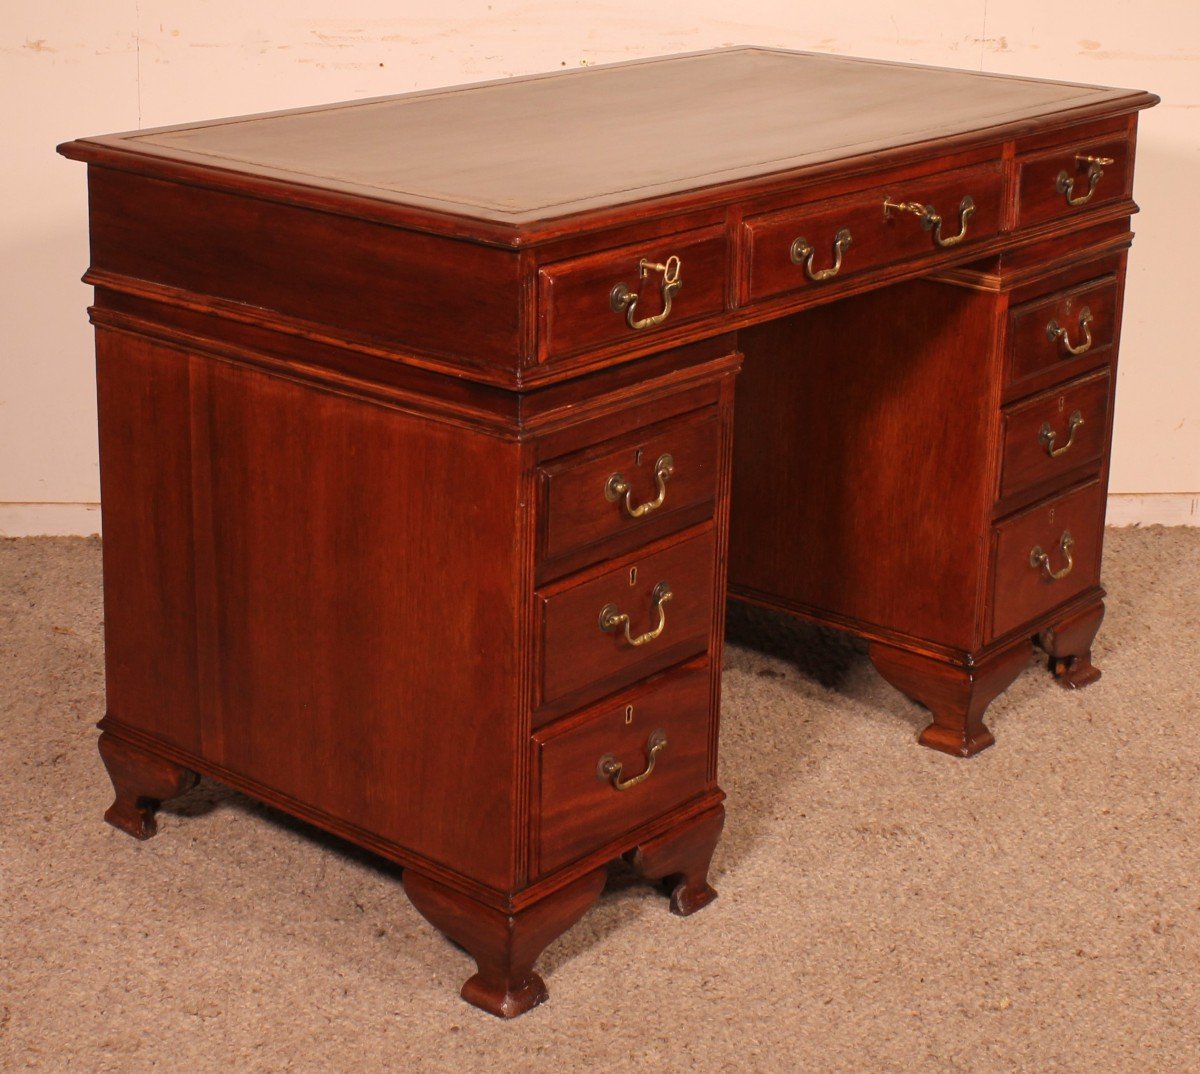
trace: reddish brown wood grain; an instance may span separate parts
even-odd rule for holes
[[[1118,277],[1110,276],[1040,297],[1013,309],[1009,331],[1008,377],[1012,382],[1028,381],[1043,371],[1054,368],[1056,380],[1069,379],[1091,365],[1114,341],[1118,292]],[[1083,354],[1074,355],[1067,348],[1067,343],[1076,348],[1086,346],[1084,309],[1090,312],[1089,327],[1092,343]],[[1048,329],[1052,323],[1068,332],[1066,340],[1050,338]]]
[[[671,911],[678,916],[690,916],[717,898],[717,892],[708,882],[709,866],[724,825],[725,810],[722,804],[713,809],[699,815],[673,830],[641,843],[629,856],[630,862],[646,877],[662,881],[669,895]]]
[[[967,220],[966,238],[951,250],[959,254],[978,241],[994,237],[1000,229],[1002,172],[998,162],[983,167],[897,181],[853,196],[747,219],[743,224],[749,267],[743,299],[747,303],[790,291],[830,286],[838,279],[897,261],[945,256],[915,214],[882,211],[885,200],[932,205],[943,219],[944,240],[961,233],[960,203],[969,196],[976,207]],[[807,278],[804,267],[793,263],[790,253],[793,242],[801,237],[814,248],[813,271],[833,268],[835,237],[844,229],[852,235],[843,255],[842,269],[833,279],[815,282]]]
[[[677,233],[577,259],[543,265],[539,271],[538,289],[541,360],[547,361],[591,347],[673,333],[680,325],[703,318],[716,319],[726,307],[728,244],[723,228],[703,231]],[[626,312],[615,311],[610,300],[614,288],[621,285],[638,298],[633,312],[634,324],[662,315],[665,310],[663,271],[649,267],[642,276],[642,264],[665,265],[671,257],[678,258],[680,290],[672,297],[669,313],[663,323],[636,330],[629,325]]]
[[[706,664],[660,677],[609,699],[580,714],[557,722],[535,734],[536,765],[535,770],[539,873],[550,871],[577,856],[676,807],[708,787],[711,665]],[[654,768],[646,780],[622,791],[614,788],[612,779],[598,776],[598,765],[603,757],[613,757],[623,766],[618,779],[625,782],[645,771],[649,763],[647,744],[659,730],[666,744],[654,758]]]
[[[70,142],[60,151],[89,163],[104,513],[108,706],[99,747],[117,793],[107,819],[139,838],[153,834],[154,808],[204,773],[402,864],[413,903],[478,961],[463,996],[496,1015],[515,1016],[546,997],[534,960],[600,894],[606,862],[622,854],[671,889],[674,911],[687,915],[715,897],[707,873],[725,815],[716,781],[726,565],[735,594],[862,634],[880,671],[934,714],[921,742],[963,756],[991,744],[983,710],[1021,669],[1036,635],[1064,685],[1094,682],[1091,645],[1103,612],[1098,570],[1138,111],[1157,100],[1147,93],[748,48]],[[1121,155],[1088,204],[1072,209],[1042,181],[1080,148]],[[843,276],[815,285],[786,256],[800,229],[819,248],[846,222],[855,233]],[[978,204],[963,243],[939,248],[914,214],[883,218],[881,196],[934,204],[952,235],[964,193]],[[1027,542],[1057,540],[1062,519],[1080,530],[1072,574],[1051,584],[1029,567]],[[683,285],[663,323],[635,329],[611,303],[615,283],[637,291],[639,318],[666,311],[656,268],[677,255]],[[1050,462],[1030,446],[1035,427],[1078,404],[1089,415],[1071,455]],[[650,596],[659,581],[672,586],[663,634],[638,646],[599,627],[606,602],[629,614],[635,636],[656,625]],[[1050,316],[1073,326],[1083,300],[1093,304],[1093,348],[1064,360],[1044,337]],[[628,478],[631,508],[657,495],[653,465],[667,451],[676,458],[659,508],[635,519],[603,491],[613,472]],[[607,753],[628,777],[650,762],[654,729],[668,738],[648,778],[622,791],[596,774]]]
[[[541,556],[552,559],[619,534],[645,532],[648,523],[660,522],[690,508],[706,505],[705,518],[715,500],[721,460],[717,410],[715,406],[669,423],[659,424],[541,467],[544,500]],[[635,512],[658,500],[657,463],[665,456],[671,456],[670,473],[663,483],[665,493],[660,506],[634,518],[626,503],[626,495]],[[613,499],[605,494],[612,476],[619,475],[629,484],[628,493]]]
[[[1128,196],[1132,186],[1133,164],[1131,143],[1126,137],[1116,138],[1091,138],[1022,159],[1019,166],[1018,220],[1023,226],[1043,220],[1079,213],[1102,206],[1106,202]],[[1112,161],[1102,165],[1102,174],[1089,195],[1088,157],[1107,158]],[[1068,194],[1058,188],[1058,176],[1064,173],[1074,183],[1069,196],[1074,200],[1088,198],[1081,206],[1068,204]]]
[[[716,566],[713,528],[707,526],[684,539],[668,538],[635,555],[622,558],[540,590],[542,668],[539,701],[544,704],[568,700],[577,704],[705,650],[715,613],[712,580]],[[605,632],[598,625],[600,613],[609,603],[630,616],[629,631],[635,640],[656,627],[659,620],[653,601],[655,588],[664,583],[670,586],[671,600],[661,606],[666,625],[659,637],[640,645],[630,645],[623,629]]]
[[[461,994],[469,1003],[502,1018],[514,1018],[549,998],[544,982],[532,967],[544,948],[576,922],[595,901],[604,885],[606,873],[601,868],[579,877],[530,907],[517,911],[498,910],[484,905],[426,875],[412,870],[405,872],[405,889],[415,907],[442,932],[464,948],[477,962],[477,972],[464,983]]]
[[[1088,468],[1098,468],[1107,443],[1110,378],[1106,371],[1067,384],[1006,409],[1004,419],[1000,498],[1012,496],[1047,482],[1060,481],[1063,476]]]
[[[740,334],[747,361],[738,383],[729,575],[732,592],[788,608],[832,612],[848,623],[877,624],[897,633],[966,651],[979,644],[985,550],[982,540],[991,499],[991,474],[997,462],[986,447],[998,423],[998,374],[994,340],[1000,314],[995,296],[922,282],[893,287],[823,307]]]
[[[1000,636],[1099,584],[1105,501],[1105,485],[1094,481],[1068,494],[1050,499],[998,525],[995,540],[995,593],[992,636]],[[1049,567],[1033,566],[1029,560],[1035,547],[1049,555]],[[1069,555],[1061,543],[1068,533],[1073,541]],[[1058,579],[1050,577],[1050,572],[1069,571]]]
[[[104,819],[113,826],[140,840],[151,838],[158,832],[155,813],[163,800],[177,797],[195,785],[198,780],[198,774],[150,751],[143,750],[110,732],[104,732],[98,741],[98,748],[114,788],[116,798],[104,815]]]
[[[1101,671],[1092,664],[1091,646],[1103,620],[1105,609],[1102,601],[1098,600],[1080,609],[1075,609],[1050,625],[1038,635],[1037,642],[1049,657],[1049,667],[1059,684],[1067,689],[1078,689],[1092,684],[1101,677]]]
[[[932,658],[921,653],[876,642],[870,643],[869,652],[873,665],[888,682],[929,710],[932,721],[922,732],[919,740],[922,745],[958,757],[971,757],[995,743],[994,736],[983,720],[984,712],[993,699],[1005,690],[1028,663],[1031,647],[1029,639],[1018,639],[1004,648],[977,661],[973,659],[961,665]]]
[[[835,303],[739,335],[748,360],[739,385],[730,588],[739,597],[861,633],[878,646],[880,670],[908,693],[935,711],[934,725],[921,736],[924,744],[965,757],[993,743],[982,712],[1019,670],[1028,639],[1098,590],[1098,565],[1112,408],[1112,380],[1124,263],[1119,233],[1099,229],[1032,246],[1037,254],[1001,256],[938,276],[948,287],[935,298],[918,283]],[[1098,473],[1097,490],[1082,507],[1073,496],[1061,502],[1085,536],[1072,547],[1079,560],[1071,575],[1051,583],[1028,565],[1035,542],[1024,519],[1037,510],[1050,519],[1065,487]],[[1054,313],[1078,315],[1083,296],[1093,303],[1094,346],[1083,355],[1058,358],[1044,327]],[[1089,662],[1091,636],[1072,628],[1052,668],[1084,685],[1099,675]],[[1048,420],[1061,448],[1071,411],[1078,406],[1092,414],[1065,455],[1051,460],[1038,435]],[[1057,531],[1046,546],[1056,571],[1064,568]],[[990,552],[993,518],[1004,552]],[[1013,541],[1018,530],[1026,543],[1018,558]]]
[[[112,665],[113,718],[147,729],[326,812],[500,887],[514,881],[516,804],[512,785],[518,753],[517,664],[519,563],[510,554],[519,532],[517,447],[325,393],[228,363],[210,362],[128,338],[111,367],[119,376],[131,362],[156,371],[143,410],[167,414],[179,406],[184,420],[157,441],[153,423],[139,428],[138,454],[111,450],[136,396],[101,372],[107,481],[134,494],[146,480],[190,492],[183,504],[158,498],[153,523],[136,526],[140,539],[188,548],[190,563],[147,576],[143,547],[121,535],[139,516],[117,495],[108,592],[144,617],[137,632],[123,633],[120,610],[115,623],[116,662],[128,644],[192,653],[201,674],[172,681],[172,666]],[[486,834],[469,821],[473,801],[508,823]],[[153,712],[127,711],[120,701],[137,690],[152,695]],[[482,722],[489,735],[461,737],[444,733],[455,721]],[[182,472],[162,443],[181,444],[193,462]],[[203,599],[196,619],[170,614],[173,606],[189,608],[197,591]],[[274,465],[283,444],[296,453],[296,465]],[[463,671],[447,676],[441,660],[458,660]],[[151,598],[132,587],[144,576]],[[185,719],[190,735],[170,730]]]
[[[268,310],[297,330],[339,341],[356,341],[444,369],[448,360],[486,371],[490,365],[514,370],[522,363],[522,288],[516,254],[297,207],[268,205],[253,199],[96,167],[90,170],[92,272],[121,287],[145,280],[173,289],[192,302],[230,301],[254,310]]]
[[[502,888],[514,882],[518,804],[513,791],[522,716],[518,707],[519,561],[511,552],[521,541],[519,499],[521,459],[515,446],[219,364],[205,368],[206,406],[202,415],[209,514],[198,527],[197,540],[211,545],[212,587],[219,596],[214,619],[219,691],[206,720],[212,751],[225,766],[246,773],[450,867]],[[300,465],[264,472],[263,462],[282,444],[294,445]],[[473,822],[479,808],[496,818],[498,830],[485,831]]]
[[[105,676],[107,712],[127,726],[140,729],[182,749],[200,752],[204,711],[199,686],[193,516],[191,421],[193,407],[189,361],[184,354],[155,347],[121,332],[96,332],[99,440],[104,521],[103,561],[105,629]]]

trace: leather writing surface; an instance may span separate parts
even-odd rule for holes
[[[746,47],[463,87],[122,136],[123,146],[236,170],[260,170],[309,185],[340,184],[384,200],[437,204],[472,216],[512,221],[543,218],[849,157],[1061,112],[1066,109],[1136,94],[1090,86]]]

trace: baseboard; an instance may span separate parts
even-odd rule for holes
[[[1110,526],[1133,526],[1158,524],[1169,526],[1200,526],[1200,492],[1156,494],[1121,493],[1109,494],[1107,502],[1106,523]]]
[[[100,505],[96,503],[0,503],[0,537],[57,536],[92,536],[101,533]],[[1133,526],[1158,524],[1172,526],[1200,526],[1200,492],[1194,493],[1147,494],[1126,493],[1110,494],[1107,503],[1107,524],[1111,526]]]
[[[0,503],[0,537],[59,536],[87,536],[98,535],[101,530],[100,504],[96,503],[13,503]]]

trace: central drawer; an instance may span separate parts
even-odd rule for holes
[[[550,585],[538,592],[541,614],[541,646],[540,705],[568,699],[576,705],[706,650],[713,625],[715,591],[715,533],[710,523],[692,537],[657,544],[635,555]]]
[[[710,733],[711,666],[707,663],[663,676],[545,728],[535,734],[535,806],[537,862],[534,874],[547,872],[626,833],[702,793],[711,784],[707,776]]]
[[[986,166],[949,172],[923,178],[904,180],[849,196],[747,218],[742,227],[749,268],[739,300],[748,304],[787,293],[828,287],[841,280],[903,260],[924,261],[965,249],[996,236],[1000,229],[1002,176],[999,162]]]

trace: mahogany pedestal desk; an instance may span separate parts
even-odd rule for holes
[[[669,888],[673,911],[688,915],[714,898],[706,872],[725,817],[715,771],[725,593],[861,634],[881,675],[932,711],[923,744],[966,757],[993,742],[982,713],[1041,645],[1061,683],[1081,687],[1098,676],[1089,651],[1103,612],[1099,573],[1115,368],[1130,221],[1136,114],[1157,99],[1145,93],[746,47],[359,102],[73,141],[60,151],[88,163],[103,500],[107,701],[99,748],[117,792],[106,819],[140,839],[153,835],[155,808],[206,774],[401,864],[412,903],[478,962],[463,997],[496,1015],[515,1016],[546,997],[534,960],[598,898],[609,862],[622,855]]]

